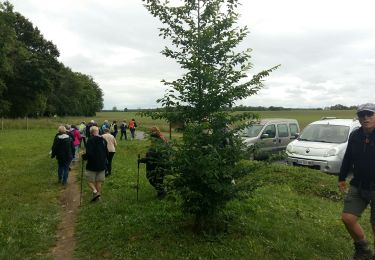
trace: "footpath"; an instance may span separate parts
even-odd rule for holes
[[[76,243],[75,236],[75,225],[79,209],[80,203],[80,188],[79,190],[80,185],[77,179],[77,174],[80,170],[80,166],[81,162],[77,160],[74,164],[69,174],[68,183],[65,188],[61,189],[60,200],[61,210],[60,217],[61,221],[58,226],[56,235],[57,239],[55,247],[51,248],[51,256],[55,259],[61,260],[66,259],[74,259],[74,251]]]
[[[80,204],[80,183],[77,178],[77,174],[81,172],[81,159],[72,165],[73,166],[69,174],[68,182],[65,188],[61,188],[60,201],[61,208],[60,211],[60,217],[61,221],[58,226],[56,236],[57,240],[55,246],[50,249],[50,255],[53,259],[60,260],[67,260],[74,259],[74,252],[76,244],[75,231],[75,226],[79,210]],[[135,139],[139,140],[143,140],[145,137],[145,133],[141,131],[136,131]],[[83,186],[86,187],[85,177],[82,181],[84,181]]]

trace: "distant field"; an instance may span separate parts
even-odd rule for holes
[[[90,120],[94,120],[100,124],[107,120],[111,122],[116,119],[119,123],[123,120],[129,121],[133,117],[136,121],[141,131],[149,128],[154,125],[159,126],[163,132],[167,132],[169,128],[167,122],[163,120],[153,120],[149,117],[141,117],[137,112],[98,112],[95,117],[65,117],[30,119],[22,118],[24,119],[2,119],[1,122],[0,129],[50,129],[56,128],[61,124],[78,124],[82,121],[89,122]],[[317,120],[322,117],[333,116],[340,118],[352,118],[356,115],[354,110],[288,110],[283,111],[262,111],[256,112],[263,118],[293,118],[298,120],[301,128],[303,128],[309,123]]]

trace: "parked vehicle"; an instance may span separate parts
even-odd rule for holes
[[[297,120],[293,119],[273,118],[268,119],[263,119],[256,123],[251,125],[242,130],[241,134],[243,141],[246,146],[250,147],[256,144],[261,152],[272,152],[276,151],[285,150],[287,145],[294,139],[296,139],[300,131],[299,125]]]
[[[354,130],[360,127],[359,121],[355,119],[341,119],[327,118],[312,123],[306,126],[299,137],[288,145],[286,149],[287,156],[287,162],[289,165],[304,166],[325,172],[335,174],[339,173],[342,162],[346,149],[350,133]]]

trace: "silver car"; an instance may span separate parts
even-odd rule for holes
[[[359,121],[355,119],[336,119],[328,118],[311,123],[304,129],[299,137],[288,145],[286,149],[287,157],[287,162],[289,165],[304,166],[325,172],[335,174],[339,173],[342,162],[346,149],[350,133],[354,130],[360,127]]]
[[[256,144],[258,145],[261,151],[276,151],[285,150],[288,143],[289,143],[298,136],[300,130],[299,126],[298,121],[294,119],[274,118],[269,118],[267,119],[263,119],[247,127],[241,132],[241,136],[243,141],[246,146],[250,147]]]

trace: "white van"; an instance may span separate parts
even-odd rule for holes
[[[241,131],[241,136],[243,141],[245,145],[249,147],[255,144],[259,147],[261,151],[274,151],[285,150],[286,146],[293,140],[296,139],[300,131],[299,125],[297,120],[293,119],[273,118],[263,119],[247,127]]]
[[[299,137],[288,145],[286,149],[287,156],[287,162],[289,165],[304,166],[315,169],[334,174],[338,174],[340,170],[342,162],[346,149],[350,133],[361,126],[357,119],[339,119],[327,118],[312,123],[306,126]]]

